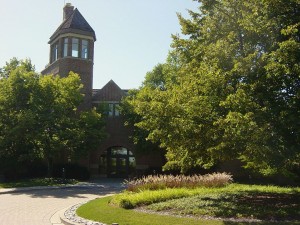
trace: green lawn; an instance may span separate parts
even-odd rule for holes
[[[179,225],[192,224],[223,225],[238,224],[236,225],[257,224],[265,225],[274,224],[300,224],[300,188],[286,188],[271,186],[247,185],[231,184],[226,187],[220,188],[175,189],[171,189],[152,191],[145,191],[137,193],[126,192],[112,197],[94,200],[80,207],[77,211],[78,215],[85,218],[109,224],[114,223],[121,225]],[[277,219],[282,220],[278,223],[266,222],[255,223],[239,222],[232,222],[217,220],[207,220],[191,218],[181,218],[173,216],[166,216],[154,214],[148,214],[119,207],[117,203],[121,203],[122,207],[129,203],[130,209],[134,204],[134,207],[148,205],[149,209],[160,211],[166,211],[175,215],[196,216],[200,217],[204,215],[215,216],[224,218],[228,217],[241,218],[255,218],[264,220],[273,219]],[[292,220],[295,222],[281,222],[283,220]]]
[[[77,214],[82,217],[90,219],[96,221],[102,222],[106,224],[118,223],[120,225],[169,225],[167,224],[174,225],[186,225],[184,224],[193,225],[205,224],[210,225],[220,225],[225,224],[219,221],[205,221],[205,223],[202,223],[198,220],[194,219],[182,218],[166,216],[136,212],[132,210],[128,210],[121,208],[112,206],[107,203],[111,200],[111,197],[107,197],[100,199],[94,200],[85,205],[81,206],[77,211]]]
[[[52,186],[66,184],[76,184],[77,182],[76,180],[72,179],[66,179],[64,182],[62,179],[58,178],[36,178],[34,179],[25,179],[12,182],[4,182],[0,183],[0,188],[11,188],[24,187],[43,186]]]

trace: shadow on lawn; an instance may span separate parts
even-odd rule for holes
[[[296,224],[300,224],[300,193],[288,194],[260,193],[250,192],[245,192],[238,195],[233,195],[225,198],[220,201],[214,202],[215,214],[218,217],[251,218],[249,219],[253,218],[265,221],[278,221],[277,225],[278,224],[285,224],[279,221],[294,221],[299,222]],[[224,224],[247,224],[242,222],[238,223],[224,222]],[[260,222],[259,224],[270,224],[270,222]]]

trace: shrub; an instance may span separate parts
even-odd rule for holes
[[[29,165],[28,166],[28,177],[31,178],[35,178],[46,177],[47,175],[47,166],[45,162],[39,161],[35,161]]]
[[[125,181],[126,186],[128,191],[136,192],[142,190],[156,190],[168,188],[179,188],[183,187],[187,188],[206,187],[221,187],[233,182],[232,175],[225,173],[212,173],[214,174],[198,175],[189,176],[181,175],[151,175],[137,179]]]
[[[76,164],[69,163],[67,164],[58,164],[54,165],[53,172],[53,177],[60,178],[72,179],[81,180],[88,180],[90,176],[88,169],[86,167]],[[65,172],[65,174],[63,174],[63,173],[63,168]]]

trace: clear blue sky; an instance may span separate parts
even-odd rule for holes
[[[145,77],[146,72],[151,71],[154,66],[160,62],[164,62],[170,49],[171,40],[171,34],[180,33],[180,28],[177,17],[176,12],[180,12],[183,16],[188,17],[187,9],[196,10],[199,3],[191,0],[65,0],[76,7],[86,19],[96,32],[97,38],[95,45],[94,72],[94,88],[101,88],[112,78],[122,89],[138,88]],[[0,25],[1,29],[0,40],[0,67],[4,66],[6,61],[16,56],[19,59],[30,58],[35,65],[37,71],[41,71],[49,61],[49,47],[48,42],[49,38],[61,23],[63,12],[64,0],[0,0]]]

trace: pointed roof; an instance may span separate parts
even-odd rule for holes
[[[50,38],[50,42],[55,39],[58,35],[65,33],[73,33],[85,35],[90,36],[92,36],[96,42],[96,37],[95,32],[93,29],[85,19],[82,15],[77,8],[76,8],[71,15],[62,22],[62,23]]]
[[[97,92],[93,97],[93,101],[119,101],[127,94],[126,91],[122,90],[113,80],[110,80],[103,88],[97,91]]]

